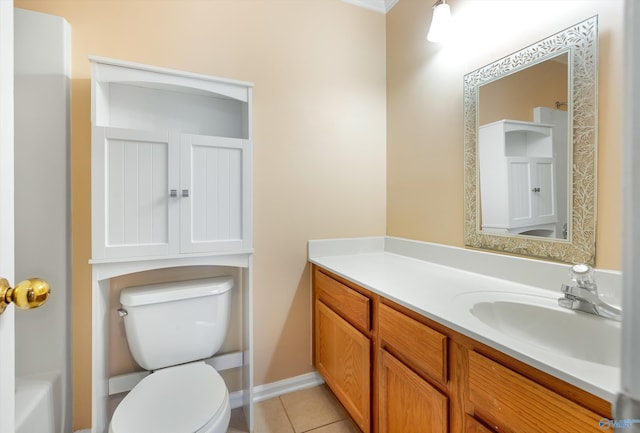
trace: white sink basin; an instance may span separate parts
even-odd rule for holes
[[[455,301],[476,320],[511,339],[517,339],[519,343],[530,345],[562,355],[613,367],[620,367],[621,336],[621,323],[589,314],[566,309],[557,305],[557,297],[553,297],[497,292],[473,292],[457,296]]]

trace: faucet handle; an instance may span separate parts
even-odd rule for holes
[[[596,287],[593,268],[591,266],[584,264],[577,264],[571,267],[570,274],[571,279],[577,283],[578,287],[587,288],[593,291]]]

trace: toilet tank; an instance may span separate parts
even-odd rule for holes
[[[124,317],[125,330],[129,349],[137,363],[146,370],[152,370],[211,357],[219,350],[226,336],[230,317],[231,290],[233,286],[233,277],[217,277],[203,279],[139,286],[123,289],[120,296],[120,301],[126,313]]]

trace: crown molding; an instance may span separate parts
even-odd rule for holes
[[[399,0],[341,0],[348,3],[384,14],[388,12]]]

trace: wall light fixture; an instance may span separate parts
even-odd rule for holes
[[[433,6],[433,13],[430,28],[426,39],[431,42],[438,43],[444,42],[448,38],[450,31],[451,13],[449,5],[445,3],[445,0],[438,0]]]

